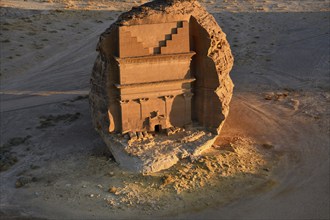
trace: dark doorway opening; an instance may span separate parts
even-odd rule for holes
[[[155,125],[155,132],[160,132],[162,130],[161,125]]]

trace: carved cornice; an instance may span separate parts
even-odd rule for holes
[[[132,88],[148,86],[159,86],[172,84],[176,84],[180,83],[181,84],[186,83],[190,83],[196,80],[195,78],[188,78],[190,79],[185,79],[171,80],[163,81],[151,82],[143,83],[125,84],[114,84],[114,86],[118,89],[123,89]]]
[[[164,101],[173,101],[176,96],[180,96],[181,95],[185,98],[191,98],[194,94],[190,92],[183,92],[173,95],[165,95],[154,97],[152,98],[158,98],[163,100]],[[128,99],[130,98],[120,99],[120,98],[116,100],[122,105],[123,104],[131,103],[129,102],[133,101],[141,104],[145,102],[149,101],[150,98],[143,97],[145,98],[136,98]]]
[[[192,56],[196,54],[195,52],[187,52],[187,53],[167,54],[152,55],[148,56],[130,57],[124,58],[114,57],[115,59],[119,64],[119,65],[123,64],[142,63],[156,63],[160,62],[174,60],[172,61],[185,60],[190,60]]]

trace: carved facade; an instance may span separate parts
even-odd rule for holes
[[[190,126],[192,122],[191,116],[192,84],[195,79],[190,72],[190,68],[191,58],[195,53],[190,50],[189,35],[189,24],[186,20],[166,23],[125,26],[118,27],[118,54],[112,55],[118,70],[114,75],[117,75],[109,85],[112,89],[109,113],[111,116],[109,130],[123,133],[145,131],[159,131],[163,129],[174,127],[183,127]]]
[[[141,6],[121,15],[101,36],[97,47],[99,55],[95,62],[91,82],[90,101],[94,125],[106,141],[108,133],[134,133],[138,134],[157,131],[173,127],[186,128],[193,124],[218,135],[229,110],[229,105],[232,95],[233,85],[229,75],[234,61],[225,35],[212,16],[194,0],[185,1],[171,0],[157,0]]]

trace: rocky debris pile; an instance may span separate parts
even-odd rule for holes
[[[168,170],[159,172],[147,177],[135,174],[128,174],[118,182],[110,184],[108,188],[104,187],[105,192],[100,194],[93,193],[92,198],[103,198],[106,204],[112,209],[135,209],[147,211],[162,210],[172,207],[167,204],[174,203],[179,207],[184,206],[185,201],[190,199],[196,201],[206,193],[212,191],[215,195],[221,193],[220,197],[215,199],[214,203],[220,202],[225,198],[232,198],[243,193],[248,193],[258,188],[267,189],[272,187],[277,183],[271,179],[271,173],[280,158],[281,154],[274,149],[274,146],[268,143],[257,143],[247,138],[224,138],[216,145],[207,151],[205,155],[193,161],[186,159],[180,161]],[[201,206],[206,206],[205,200]]]

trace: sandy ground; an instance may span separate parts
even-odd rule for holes
[[[194,161],[182,161],[169,170],[150,176],[142,176],[126,172],[118,168],[101,139],[94,130],[91,123],[87,96],[89,87],[89,78],[96,55],[95,48],[99,35],[115,20],[117,15],[142,1],[34,1],[2,0],[1,5],[1,59],[0,110],[1,116],[0,181],[0,215],[2,219],[27,218],[64,219],[202,219],[329,219],[329,181],[330,113],[329,32],[330,25],[329,0],[296,0],[292,1],[268,0],[202,1],[226,33],[235,57],[235,65],[231,73],[235,86],[230,115],[214,147],[202,157]]]

